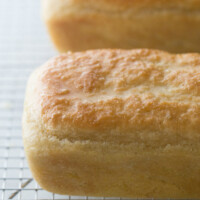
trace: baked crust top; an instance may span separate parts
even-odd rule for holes
[[[50,60],[46,64],[35,71],[30,78],[27,89],[27,94],[25,104],[25,110],[30,118],[45,127],[46,133],[54,135],[61,139],[67,137],[72,140],[79,138],[84,139],[105,140],[104,136],[109,140],[115,140],[115,136],[125,142],[129,142],[130,138],[134,135],[134,140],[143,138],[155,140],[159,138],[164,142],[163,135],[172,142],[177,142],[177,138],[196,140],[200,138],[200,54],[170,54],[166,52],[155,50],[142,49],[132,50],[92,50],[83,52],[69,53],[58,56]]]

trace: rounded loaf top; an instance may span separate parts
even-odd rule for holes
[[[41,122],[54,129],[58,129],[66,127],[73,133],[79,134],[83,137],[87,137],[84,132],[91,134],[98,132],[103,137],[103,133],[124,134],[138,134],[142,137],[149,131],[148,137],[153,137],[158,134],[177,135],[183,135],[187,137],[195,136],[199,137],[200,127],[200,65],[200,58],[199,54],[170,54],[166,52],[155,50],[142,49],[134,50],[108,50],[93,50],[82,52],[63,54],[52,59],[43,66],[37,69],[31,76],[27,89],[27,97],[25,103],[25,108],[31,112],[35,112],[35,119],[41,119]],[[69,135],[69,133],[59,133],[58,137],[63,138],[65,134]]]

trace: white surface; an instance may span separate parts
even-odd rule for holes
[[[40,188],[33,179],[27,165],[24,155],[21,133],[21,120],[26,82],[30,74],[34,69],[42,64],[51,57],[57,54],[52,45],[45,30],[45,28],[40,18],[40,0],[0,0],[0,200],[15,199],[21,200],[42,199],[95,199],[113,199],[111,198],[73,197],[56,195],[45,191]],[[23,184],[27,185],[23,188]],[[121,198],[113,198],[117,200]]]

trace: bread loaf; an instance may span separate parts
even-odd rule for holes
[[[62,194],[76,195],[147,198],[200,198],[200,87],[200,54],[171,54],[157,50],[139,49],[137,50],[94,50],[82,52],[63,54],[52,59],[43,66],[37,69],[30,77],[27,88],[23,118],[23,136],[26,154],[30,167],[35,178],[42,187],[49,191]]]
[[[155,48],[177,53],[184,52],[200,52],[200,0],[95,0],[42,0],[43,17],[55,46],[62,52],[66,52],[67,50],[76,51],[80,51],[88,49],[107,48],[123,48],[127,49],[138,48]]]

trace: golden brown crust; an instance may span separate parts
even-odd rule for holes
[[[64,54],[51,60],[33,74],[28,86],[26,105],[28,112],[34,110],[38,113],[35,119],[41,120],[45,127],[48,127],[48,133],[62,139],[66,138],[73,141],[80,140],[102,141],[126,143],[137,142],[141,141],[148,144],[152,144],[156,146],[181,143],[188,139],[191,142],[199,142],[200,136],[200,75],[200,58],[199,54],[183,54],[175,55],[160,51],[143,49],[144,50],[99,50]]]

